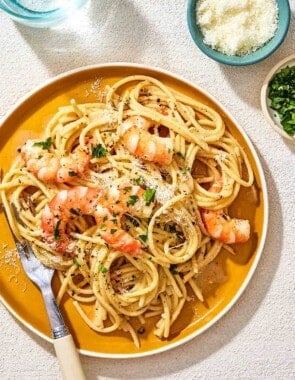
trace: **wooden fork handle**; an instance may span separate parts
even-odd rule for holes
[[[63,337],[53,340],[53,342],[58,360],[59,362],[63,380],[86,380],[82,367],[79,355],[75,346],[72,336],[70,334]]]

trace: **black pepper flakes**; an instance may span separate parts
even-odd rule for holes
[[[144,334],[146,330],[145,329],[142,325],[141,327],[137,329],[137,333],[140,334]]]

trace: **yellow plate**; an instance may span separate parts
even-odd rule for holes
[[[167,85],[209,105],[221,113],[227,126],[245,149],[250,158],[259,190],[260,204],[255,205],[249,201],[248,193],[249,189],[242,189],[234,205],[235,215],[250,219],[253,237],[248,243],[238,246],[236,257],[224,251],[218,257],[219,263],[223,270],[226,281],[218,285],[209,286],[205,292],[206,302],[202,304],[196,301],[187,302],[180,318],[173,326],[170,338],[162,341],[153,335],[152,321],[141,338],[141,349],[136,349],[130,338],[123,331],[105,335],[96,333],[87,326],[76,312],[70,299],[66,299],[61,308],[67,324],[70,328],[77,346],[82,354],[100,357],[123,358],[137,357],[157,353],[177,346],[195,337],[210,327],[228,311],[242,294],[254,272],[262,252],[265,240],[268,221],[268,203],[266,185],[261,165],[253,147],[247,136],[225,109],[209,94],[181,78],[163,70],[135,64],[113,63],[81,68],[58,76],[27,96],[15,106],[2,122],[0,130],[0,163],[5,172],[16,155],[16,150],[29,138],[34,138],[41,135],[46,124],[58,107],[69,103],[70,99],[75,98],[78,103],[97,101],[97,93],[106,83],[110,84],[124,76],[135,74],[151,75],[161,80]],[[2,212],[0,218],[1,231],[0,252],[0,290],[1,300],[13,315],[31,330],[50,342],[50,329],[45,310],[39,291],[25,276],[18,261],[11,253],[14,246]],[[56,292],[58,280],[54,279],[53,287]]]

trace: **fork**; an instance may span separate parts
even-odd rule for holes
[[[54,296],[51,285],[52,278],[54,273],[54,269],[49,268],[42,264],[36,257],[30,244],[24,239],[21,241],[16,237],[11,226],[8,216],[4,208],[3,208],[6,219],[16,245],[23,268],[30,280],[38,286],[41,292],[46,308],[47,313],[51,328],[54,348],[59,362],[63,380],[85,380],[85,378],[78,353],[75,346],[73,339],[66,326]],[[21,224],[23,224],[22,220],[19,217],[15,205],[10,204],[16,220]]]

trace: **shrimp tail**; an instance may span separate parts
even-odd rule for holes
[[[201,213],[204,224],[208,234],[217,240],[225,244],[243,243],[247,242],[250,236],[250,224],[248,220],[237,219],[235,218],[231,218],[227,215],[221,210],[214,211],[210,210],[202,210]]]
[[[122,129],[123,133],[122,140],[125,147],[130,153],[144,160],[164,165],[168,165],[172,162],[173,154],[173,148],[172,139],[169,137],[162,137],[149,133],[149,129],[153,124],[152,120],[139,116],[135,116],[127,119],[123,122]]]
[[[124,253],[137,254],[139,254],[141,250],[141,245],[139,241],[135,239],[125,231],[121,229],[120,229],[115,232],[114,233],[106,231],[104,231],[100,232],[101,237],[104,239],[107,244],[109,244],[115,249]]]
[[[43,211],[41,221],[41,227],[43,231],[43,240],[47,243],[48,247],[57,252],[58,253],[63,254],[67,253],[71,254],[73,251],[73,244],[71,240],[67,235],[65,231],[66,225],[64,221],[55,217],[50,208],[49,205],[46,205]]]
[[[38,179],[47,183],[60,183],[71,182],[78,176],[80,176],[88,169],[90,161],[90,154],[87,148],[78,147],[72,152],[64,156],[59,156],[54,152],[50,152],[41,145],[45,143],[35,140],[28,140],[21,149],[21,154],[28,170],[34,174]]]
[[[41,225],[44,240],[51,249],[61,254],[72,253],[74,249],[74,242],[68,234],[67,227],[68,222],[78,216],[83,215],[93,215],[98,226],[98,231],[103,240],[113,248],[124,253],[131,253],[136,254],[141,251],[141,243],[130,235],[120,227],[120,220],[123,214],[127,211],[139,215],[149,216],[152,210],[152,204],[148,207],[142,207],[141,196],[144,191],[140,186],[113,187],[109,189],[95,188],[91,188],[80,186],[76,186],[68,190],[63,190],[56,194],[43,210],[41,220]],[[137,205],[128,205],[129,198],[139,204]]]

